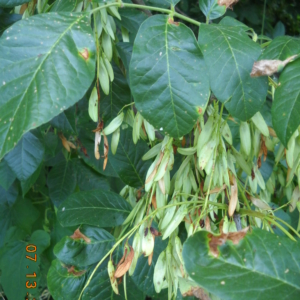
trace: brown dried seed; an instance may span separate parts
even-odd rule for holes
[[[229,202],[228,211],[228,215],[231,217],[233,215],[237,205],[238,197],[238,191],[236,179],[234,175],[232,175],[233,186],[232,184],[231,187],[231,194]]]
[[[89,244],[91,243],[91,239],[86,236],[82,233],[81,233],[79,228],[75,230],[73,234],[73,235],[70,236],[70,238],[74,239],[74,240],[82,238],[85,242]]]
[[[155,252],[152,252],[148,257],[148,264],[150,267],[152,263],[153,253]]]
[[[224,6],[225,4],[227,10],[227,8],[233,9],[232,8],[232,6],[238,2],[240,0],[218,0],[218,5],[220,6]]]
[[[254,64],[251,73],[251,77],[270,76],[277,72],[281,71],[288,63],[295,59],[298,55],[294,55],[283,61],[279,60],[262,60],[254,62]]]
[[[134,251],[132,247],[130,245],[130,251],[128,255],[126,256],[124,260],[121,264],[119,263],[115,272],[114,276],[115,278],[119,278],[125,274],[129,269],[131,264],[134,257]],[[126,250],[125,252],[127,252]]]
[[[107,164],[108,158],[109,146],[107,138],[105,134],[103,132],[104,142],[104,155],[103,170],[105,170]]]

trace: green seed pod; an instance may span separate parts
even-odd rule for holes
[[[158,181],[163,177],[166,172],[168,163],[169,163],[170,156],[170,152],[166,150],[163,157],[161,162],[159,166],[156,174],[154,178],[154,181]]]
[[[154,157],[159,154],[161,149],[162,143],[160,143],[154,146],[147,152],[143,155],[142,160],[145,161],[150,159]]]
[[[251,175],[251,168],[249,164],[248,164],[244,158],[240,153],[236,151],[234,154],[234,156],[236,160],[236,161],[241,169],[249,176]]]
[[[256,176],[252,181],[252,177],[251,176],[247,177],[249,178],[249,185],[252,192],[254,195],[257,191],[257,180]]]
[[[119,19],[120,21],[121,19],[121,17],[119,13],[117,8],[114,6],[110,6],[112,7],[108,7],[108,12],[113,16]]]
[[[106,68],[111,82],[114,80],[114,72],[111,64],[107,58],[107,57],[103,55],[104,57],[103,56],[104,63]]]
[[[146,257],[152,254],[154,247],[154,238],[149,228],[146,228],[145,231],[146,233],[143,234],[142,239],[142,251],[145,257]]]
[[[163,234],[162,239],[163,240],[169,237],[172,233],[178,226],[182,221],[185,216],[188,212],[188,210],[187,205],[181,205],[169,224],[165,229]]]
[[[240,129],[240,135],[241,147],[246,155],[249,156],[251,151],[251,136],[250,127],[248,123],[246,122],[241,122]]]
[[[154,141],[155,139],[155,130],[153,126],[148,122],[144,119],[144,126],[147,133],[148,137],[150,141]]]
[[[204,145],[199,154],[198,159],[199,166],[200,170],[203,170],[208,162],[214,151],[218,143],[217,137],[218,136],[214,135],[211,140],[207,142],[208,143]]]
[[[111,151],[114,156],[116,154],[119,141],[120,137],[120,128],[119,128],[113,133],[111,143]]]
[[[260,112],[257,112],[252,118],[252,120],[257,129],[265,136],[268,137],[269,135],[269,130],[267,125],[263,117]]]
[[[118,288],[118,284],[116,278],[114,277],[115,271],[115,269],[112,261],[110,260],[109,259],[108,266],[108,273],[110,280],[111,286],[114,292],[118,295],[119,293]]]
[[[162,252],[161,252],[158,258],[154,269],[153,280],[154,285],[156,293],[160,293],[163,286],[164,276],[165,278],[167,268],[166,257],[166,252],[164,251]]]
[[[104,23],[105,25],[107,22],[107,10],[104,8],[103,7],[100,11],[101,17],[101,19]]]
[[[88,112],[90,117],[94,122],[98,122],[98,95],[96,87],[94,87],[91,94],[89,99],[89,103]]]
[[[255,174],[256,179],[257,177],[257,182],[261,189],[264,190],[265,190],[266,186],[265,188],[265,182],[262,176],[260,171],[259,170],[255,168],[254,172]]]
[[[228,143],[231,145],[232,145],[232,134],[229,126],[227,122],[225,121],[223,121],[221,129],[222,136],[226,141]]]
[[[213,131],[215,123],[215,120],[213,116],[211,115],[208,119],[198,139],[197,146],[197,153],[200,153],[201,150],[204,146],[211,138]],[[198,155],[199,157],[199,154]]]
[[[175,238],[175,246],[176,252],[179,258],[182,265],[184,265],[184,263],[182,254],[183,248],[180,238],[177,235]]]
[[[284,150],[285,148],[283,144],[280,144],[280,145],[275,157],[275,163],[277,164],[282,158],[284,154]]]
[[[197,148],[196,147],[193,147],[189,148],[177,148],[177,152],[181,154],[182,155],[192,155],[196,153],[197,152]]]
[[[109,81],[109,77],[106,69],[104,63],[103,59],[100,56],[99,61],[99,71],[98,75],[101,87],[103,91],[106,95],[109,95],[110,87]]]
[[[105,54],[108,60],[111,61],[113,54],[112,44],[111,37],[106,33],[104,31],[101,37],[101,44]]]
[[[110,122],[109,125],[104,128],[103,131],[105,134],[106,135],[110,135],[112,133],[121,126],[122,123],[124,118],[124,113],[122,112]]]
[[[139,112],[136,113],[138,114],[136,114],[133,126],[133,132],[132,130],[133,137],[133,141],[135,145],[137,142],[140,138],[140,130],[142,125],[143,119],[143,118]]]
[[[139,232],[137,232],[133,240],[133,245],[132,245],[134,252],[134,256],[131,264],[129,270],[129,276],[132,276],[135,270],[138,259],[140,254],[140,250],[141,240]]]
[[[162,219],[159,224],[159,227],[160,231],[164,230],[169,224],[171,221],[174,215],[176,210],[176,205],[169,207],[164,210],[164,215]],[[176,198],[174,199],[173,199],[167,204],[175,204],[177,203]]]

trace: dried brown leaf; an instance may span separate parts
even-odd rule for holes
[[[208,216],[206,216],[205,224],[205,228],[207,231],[211,231],[210,220]]]
[[[63,134],[64,133],[59,133],[58,135],[62,142],[63,147],[69,152],[71,151],[70,146],[71,145],[69,145],[67,140]]]
[[[82,233],[81,233],[79,228],[78,228],[74,231],[73,235],[70,236],[71,238],[75,240],[78,239],[82,238],[85,242],[89,244],[91,243],[91,239],[86,236]]]
[[[76,147],[72,142],[68,141],[67,142],[70,147],[70,148],[75,149],[76,149]]]
[[[230,232],[226,234],[222,232],[221,233],[219,236],[215,236],[212,234],[208,234],[208,238],[210,239],[209,244],[209,248],[210,252],[214,257],[218,257],[219,253],[218,248],[218,246],[224,245],[227,240],[231,240],[233,243],[234,244],[238,244],[240,240],[244,238],[249,229],[249,227],[247,227],[237,232]]]
[[[283,61],[279,60],[262,60],[254,62],[254,64],[251,73],[251,77],[270,76],[277,72],[281,71],[286,65],[297,57],[297,55],[294,55]]]
[[[218,5],[220,6],[224,6],[225,4],[227,10],[227,8],[233,9],[232,8],[232,6],[236,4],[239,0],[218,0]]]
[[[228,211],[228,215],[231,217],[233,215],[236,208],[237,203],[238,199],[238,191],[236,179],[234,175],[232,175],[232,179],[233,185],[231,185],[231,193],[229,202]]]
[[[130,251],[128,255],[126,256],[121,264],[119,263],[116,269],[114,276],[115,278],[119,278],[123,276],[129,269],[131,264],[134,257],[134,251],[132,247],[130,245]],[[125,252],[127,252],[126,249]],[[123,254],[123,256],[122,259],[124,256]]]
[[[219,193],[221,191],[225,190],[226,186],[226,184],[225,184],[221,187],[215,187],[214,189],[210,190],[210,193],[208,194],[212,194]]]
[[[268,126],[270,136],[277,138],[277,135],[273,128],[269,127]]]

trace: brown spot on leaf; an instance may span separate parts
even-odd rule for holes
[[[91,243],[91,239],[86,236],[82,233],[81,233],[79,228],[75,230],[73,234],[74,235],[72,235],[69,237],[75,240],[77,239],[81,239],[82,238],[85,242],[89,244]]]
[[[74,266],[70,266],[72,267],[64,267],[67,269],[68,273],[76,276],[80,276],[84,274],[85,272],[86,274],[86,270],[78,271],[76,271]]]
[[[153,236],[161,236],[162,234],[154,228],[152,227],[150,227],[150,231]]]
[[[168,21],[168,23],[176,26],[179,26],[179,22],[173,22],[175,21],[171,18],[169,18]]]
[[[86,62],[89,58],[89,52],[87,48],[84,48],[83,50],[79,52],[79,54]]]
[[[224,245],[227,240],[231,240],[236,246],[238,244],[240,240],[242,240],[248,231],[249,229],[249,227],[247,227],[237,232],[230,232],[226,234],[222,232],[220,235],[216,236],[210,233],[208,235],[209,240],[210,238],[209,244],[209,248],[210,252],[214,257],[218,257],[219,253],[218,246]]]

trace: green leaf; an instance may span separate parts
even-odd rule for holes
[[[20,5],[24,3],[28,2],[28,0],[0,0],[0,7],[12,7]]]
[[[191,278],[197,282],[200,286],[224,300],[228,299],[232,300],[239,299],[254,299],[258,300],[271,299],[299,299],[300,295],[300,267],[299,263],[300,259],[300,248],[299,243],[294,242],[285,237],[279,237],[268,232],[257,229],[254,229],[252,233],[248,233],[236,246],[230,240],[223,245],[218,247],[220,253],[217,259],[209,253],[209,244],[208,232],[204,231],[198,232],[192,236],[184,243],[183,250],[183,257],[186,269]]]
[[[103,229],[88,226],[84,226],[80,228],[80,232],[90,239],[92,242],[88,243],[82,239],[74,239],[68,236],[64,237],[54,248],[54,254],[58,259],[66,264],[78,267],[83,267],[94,264],[101,260],[104,255],[110,250],[115,242],[115,240],[113,236],[105,230]]]
[[[74,160],[72,161],[75,165],[77,176],[77,182],[80,190],[83,191],[93,190],[97,189],[106,190],[110,190],[110,187],[107,179],[106,178],[95,171],[87,165],[81,160],[77,159],[79,160]]]
[[[63,131],[63,132],[71,134],[72,133],[76,133],[76,108],[77,107],[73,106],[71,107],[65,111],[64,111],[57,116],[53,118],[50,122],[50,124],[54,127]]]
[[[20,181],[24,181],[30,177],[37,169],[41,163],[43,159],[45,150],[43,145],[37,137],[30,132],[27,132],[18,143],[15,148],[6,155],[5,159],[7,163]]]
[[[179,2],[181,1],[179,0],[163,0],[169,3],[171,3],[169,4],[174,6]]]
[[[62,265],[62,263],[57,259],[53,260],[50,268],[48,272],[47,278],[48,288],[53,298],[56,300],[62,299],[67,300],[73,300],[78,298],[82,289],[83,289],[86,278],[86,273],[80,275],[76,275],[69,273],[66,267]]]
[[[68,161],[64,161],[54,166],[51,170],[48,176],[47,180],[47,184],[49,189],[49,193],[51,200],[57,208],[67,197],[73,193],[76,187],[76,170],[71,160]]]
[[[18,196],[19,192],[19,186],[16,180],[9,188],[10,189],[6,190],[0,186],[0,204],[7,203],[8,203],[11,205],[15,202]]]
[[[225,14],[226,10],[226,6],[222,6],[218,5],[218,0],[200,0],[199,2],[199,6],[204,15],[206,16],[207,20],[212,20],[220,17]]]
[[[260,110],[266,98],[268,85],[267,78],[263,77],[255,78],[250,77],[253,64],[258,58],[261,53],[261,49],[259,45],[253,42],[247,35],[242,27],[231,27],[216,25],[209,25],[201,24],[199,32],[199,44],[204,55],[205,61],[208,68],[208,72],[212,91],[219,101],[223,103],[227,101],[226,107],[233,116],[238,118],[243,121],[247,120]]]
[[[77,3],[77,0],[56,0],[54,4],[51,8],[51,12],[60,12],[64,11],[69,12],[73,11],[76,7]]]
[[[163,132],[174,137],[180,137],[190,132],[198,118],[200,113],[204,112],[209,96],[209,86],[205,64],[193,33],[189,28],[182,24],[177,25],[168,23],[168,16],[159,15],[155,15],[145,21],[141,26],[135,40],[130,67],[130,77],[131,89],[135,102],[137,108],[146,120],[150,122],[155,128],[162,128]]]
[[[144,0],[144,3],[147,5],[156,7],[169,8],[170,6],[169,1],[167,0]]]
[[[91,84],[95,74],[95,45],[87,15],[60,13],[48,13],[34,16],[17,22],[4,33],[0,39],[0,92],[1,96],[0,103],[0,158],[14,147],[14,146],[27,131],[49,121],[55,116],[81,99]],[[30,33],[30,40],[24,38]],[[87,53],[89,57],[85,60]]]
[[[16,178],[16,176],[7,163],[5,159],[3,159],[0,163],[0,186],[1,186],[6,190],[10,187],[15,180]]]
[[[12,226],[16,226],[23,230],[27,233],[30,233],[33,223],[37,220],[39,216],[39,212],[33,205],[29,199],[25,198],[18,197],[16,201],[12,204],[8,202],[0,204],[0,229],[1,227],[0,236],[0,247],[2,246],[4,241],[5,235],[8,229]]]
[[[151,161],[143,161],[142,157],[149,149],[147,143],[142,140],[139,140],[136,145],[133,143],[132,136],[132,128],[127,128],[129,129],[121,130],[121,134],[116,154],[114,156],[110,150],[109,154],[109,158],[108,158],[116,172],[122,180],[126,184],[133,187],[138,188],[144,185],[147,172],[151,164]]]
[[[110,282],[107,269],[107,262],[105,261],[99,268],[96,272],[89,285],[86,289],[83,294],[82,300],[96,299],[107,300],[113,300],[111,299],[120,300],[125,300],[124,293],[123,283],[118,285],[120,295],[114,294],[111,288]],[[131,277],[126,275],[127,299],[130,300],[142,300],[146,298],[146,296],[143,291],[138,290]]]
[[[234,18],[229,16],[225,16],[224,19],[223,17],[219,23],[221,25],[225,26],[229,26],[233,27],[236,26],[240,27],[245,31],[251,30],[249,29],[251,28],[247,26],[243,23]]]
[[[132,42],[133,42],[140,27],[142,23],[146,20],[148,16],[143,12],[132,8],[125,8],[121,10],[120,9],[121,20],[116,19],[116,23],[124,27],[131,33],[130,40]]]
[[[100,227],[114,227],[122,224],[131,211],[131,206],[120,196],[112,192],[100,190],[95,190],[91,191],[87,191],[75,193],[68,197],[68,199],[63,202],[58,209],[57,218],[63,226],[70,226],[74,225],[85,224]]]
[[[21,300],[25,298],[27,292],[37,294],[37,289],[26,289],[26,281],[29,280],[29,284],[34,284],[35,280],[37,288],[39,285],[40,275],[40,271],[39,267],[40,263],[40,255],[50,244],[50,236],[44,231],[38,230],[33,233],[28,241],[25,241],[25,238],[21,239],[8,241],[5,245],[0,261],[1,277],[1,285],[3,286],[4,292],[8,299]],[[26,251],[26,247],[30,244],[36,246],[36,251],[31,253]],[[36,273],[36,278],[27,278],[26,275]],[[26,255],[34,258],[36,253],[36,261],[31,260],[26,258]],[[29,250],[34,250],[34,247],[30,247]]]
[[[116,47],[120,57],[126,70],[126,78],[128,83],[130,84],[129,75],[129,68],[132,54],[133,44],[125,42],[120,42],[116,44]]]
[[[23,198],[26,194],[34,184],[39,177],[41,172],[44,167],[44,165],[42,162],[40,165],[32,175],[24,181],[21,181],[22,192]]]
[[[278,137],[283,144],[287,147],[288,142],[289,140],[300,124],[299,118],[300,110],[300,88],[299,84],[300,76],[300,59],[293,62],[288,64],[284,69],[279,78],[280,85],[276,88],[275,93],[274,101],[272,107],[272,119],[273,127]]]
[[[287,36],[282,36],[275,38],[264,51],[262,55],[259,58],[259,60],[268,59],[275,60],[284,60],[294,55],[300,54],[300,39],[298,38]]]
[[[132,279],[140,291],[142,291],[148,295],[146,296],[152,297],[157,296],[157,294],[154,287],[153,280],[154,268],[159,255],[162,251],[166,249],[168,242],[168,240],[161,241],[161,237],[155,238],[155,243],[152,261],[151,265],[149,267],[148,261],[148,257],[141,256],[138,260],[135,271],[132,276]],[[162,299],[166,299],[168,297],[164,297],[167,290],[163,290],[159,295]]]

